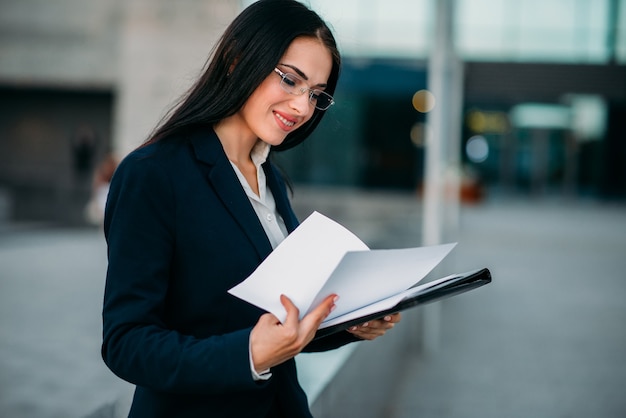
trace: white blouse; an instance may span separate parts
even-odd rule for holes
[[[277,211],[275,201],[270,189],[266,186],[266,176],[261,166],[267,159],[270,149],[270,145],[262,141],[258,141],[251,153],[252,160],[256,167],[259,196],[255,193],[237,166],[232,161],[231,164],[258,217],[273,248],[276,248],[288,234],[284,221]]]

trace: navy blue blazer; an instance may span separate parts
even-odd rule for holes
[[[273,368],[271,380],[259,382],[252,380],[249,361],[249,334],[263,311],[227,293],[229,289],[246,278],[273,249],[214,131],[208,126],[178,137],[166,139],[134,151],[121,162],[111,182],[105,218],[105,234],[108,245],[108,265],[103,310],[103,335],[102,356],[109,368],[120,377],[136,385],[130,416],[135,417],[310,417],[306,395],[298,383],[294,359]],[[278,209],[290,233],[299,223],[289,203],[285,184],[269,160],[263,167]],[[311,342],[306,351],[328,350],[356,340],[349,332]]]

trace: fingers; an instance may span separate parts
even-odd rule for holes
[[[348,332],[362,339],[372,340],[385,334],[389,330],[391,329],[400,321],[401,317],[400,313],[395,313],[397,314],[388,315],[380,319],[369,321],[358,326],[354,326],[348,329]]]
[[[383,320],[396,324],[402,319],[402,316],[399,311],[394,314],[388,315],[383,318]]]
[[[336,296],[332,295],[327,298],[301,320],[299,318],[299,308],[285,295],[281,295],[280,300],[287,313],[285,320],[282,325],[274,315],[268,313],[261,316],[252,330],[250,340],[253,363],[256,369],[263,370],[273,367],[293,357],[303,350],[306,345],[312,340],[320,324],[333,309]]]
[[[349,329],[354,330],[360,328],[365,328],[370,327],[374,328],[389,329],[393,328],[394,324],[400,322],[401,318],[401,313],[396,313],[389,315],[387,315],[382,318],[364,323],[358,326],[354,326]]]
[[[303,332],[312,338],[320,325],[335,308],[335,303],[338,299],[338,295],[331,295],[326,298],[316,307],[303,318],[300,324],[300,327]]]
[[[373,322],[363,324],[359,326],[353,327],[347,331],[361,339],[368,340],[372,340],[379,337],[384,335],[394,324],[388,324],[387,327],[380,327],[375,324],[378,321],[371,321]]]
[[[283,325],[293,327],[298,325],[299,317],[299,310],[295,304],[285,295],[281,293],[280,300],[287,313],[285,321]]]
[[[286,295],[281,295],[281,302],[288,313],[283,325],[286,330],[292,331],[294,336],[298,339],[297,344],[305,344],[310,342],[320,325],[324,320],[335,308],[335,303],[339,297],[333,294],[327,297],[301,320],[299,318],[299,310]]]
[[[339,298],[338,296],[333,294],[334,295],[330,295],[326,298],[312,311],[308,314],[316,318],[320,324],[335,308],[335,304]]]

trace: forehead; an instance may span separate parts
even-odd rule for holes
[[[332,68],[332,55],[326,46],[318,38],[303,37],[294,39],[281,59],[281,63],[296,67],[305,74],[311,84],[326,84]]]

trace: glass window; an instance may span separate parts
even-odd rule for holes
[[[615,23],[614,47],[618,62],[626,63],[626,0],[456,0],[454,17],[456,46],[461,57],[467,60],[603,63],[610,59],[612,48],[609,36],[612,18]],[[357,57],[403,57],[426,58],[432,41],[436,0],[302,0],[319,13],[334,29],[340,48],[345,55]],[[254,1],[242,0],[242,6],[247,6]]]

